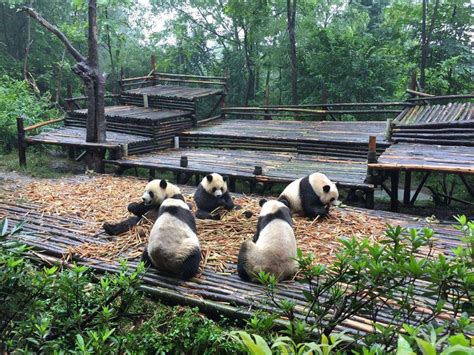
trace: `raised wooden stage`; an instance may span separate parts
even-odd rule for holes
[[[458,174],[466,187],[473,200],[474,198],[474,187],[471,187],[462,174],[474,175],[474,147],[470,146],[452,146],[425,144],[398,143],[391,146],[383,153],[375,164],[368,164],[370,168],[390,171],[391,177],[391,207],[394,212],[398,209],[398,199],[399,175],[401,171],[405,171],[405,188],[404,203],[408,205],[413,204],[431,172],[437,172]],[[423,171],[425,174],[420,184],[413,195],[410,195],[411,171]]]
[[[251,317],[253,310],[262,309],[274,313],[279,312],[267,303],[262,302],[264,290],[262,286],[242,281],[235,273],[235,265],[228,265],[233,272],[222,274],[207,266],[201,276],[186,282],[163,275],[154,270],[148,270],[143,280],[143,290],[153,296],[170,303],[199,307],[204,313],[242,319]],[[108,262],[90,257],[80,257],[69,254],[70,247],[79,247],[86,242],[101,244],[110,243],[110,237],[103,234],[91,235],[85,233],[88,222],[73,216],[56,216],[43,213],[39,206],[18,204],[0,200],[0,219],[7,217],[11,223],[26,222],[23,226],[24,233],[15,237],[33,248],[34,259],[47,263],[61,262],[67,264],[73,262],[90,267],[97,272],[118,272],[120,264],[118,259],[112,262]],[[301,318],[304,313],[305,300],[302,291],[304,286],[294,281],[280,283],[277,290],[277,300],[288,299],[297,304],[296,317]],[[460,245],[461,234],[446,223],[436,225],[436,252],[445,253],[450,249]],[[407,227],[420,228],[433,227],[415,218],[405,215],[379,211],[353,210],[371,217],[383,218],[388,223]],[[372,317],[362,313],[347,320],[335,330],[350,332],[361,336],[374,330]],[[419,303],[413,317],[422,316],[434,301],[424,294],[423,285],[415,285],[419,290]],[[383,323],[396,311],[396,302],[391,303],[384,298],[384,305],[377,314],[376,321]],[[449,308],[440,316],[440,320],[450,319]],[[129,262],[130,267],[136,267],[136,259]],[[278,323],[285,322],[279,318]]]
[[[110,162],[124,168],[141,167],[159,171],[171,171],[177,173],[203,175],[214,172],[229,176],[231,191],[235,191],[235,179],[242,180],[254,183],[260,182],[265,183],[287,183],[316,171],[323,172],[341,188],[358,189],[363,190],[368,196],[369,204],[373,204],[373,185],[365,182],[367,174],[367,166],[366,162],[354,160],[332,158],[321,156],[292,153],[258,152],[247,150],[201,149],[170,149],[164,151],[126,157]],[[181,157],[187,157],[187,166],[182,166]],[[261,173],[257,170],[261,168]]]
[[[184,147],[203,148],[252,149],[262,151],[275,151],[313,154],[343,158],[366,160],[369,137],[374,135],[377,139],[377,146],[379,155],[389,144],[384,138],[386,122],[364,121],[299,121],[226,119],[216,121],[212,123],[180,134],[180,146]]]

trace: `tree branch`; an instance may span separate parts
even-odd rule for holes
[[[28,7],[22,7],[17,10],[17,12],[24,12],[33,19],[37,20],[39,24],[58,37],[60,41],[64,44],[71,55],[79,62],[86,62],[86,58],[82,56],[80,52],[74,48],[74,47],[68,39],[58,28],[51,24],[45,19],[37,12],[33,9]]]

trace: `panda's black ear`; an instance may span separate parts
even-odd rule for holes
[[[323,190],[326,194],[327,193],[330,191],[330,185],[326,185],[324,187],[323,185]]]
[[[213,180],[213,176],[210,174],[209,173],[206,177],[207,181],[210,182]]]
[[[223,179],[227,184],[229,181],[229,176],[228,175],[224,175],[223,178]]]
[[[267,199],[260,199],[259,204],[261,208],[263,205],[264,204],[267,202]]]
[[[290,208],[290,206],[288,200],[284,199],[280,199],[282,200],[277,200],[280,202],[286,206],[286,207]]]
[[[161,180],[160,182],[160,186],[162,189],[166,189],[167,185],[167,181],[165,180]]]

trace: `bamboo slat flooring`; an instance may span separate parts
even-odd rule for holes
[[[419,144],[399,143],[391,146],[381,155],[376,164],[368,164],[372,168],[394,170],[408,170],[427,171],[468,174],[474,174],[474,147],[462,146],[448,146],[428,144]]]
[[[107,131],[107,137],[106,142],[100,143],[92,143],[86,142],[86,128],[68,127],[64,127],[56,129],[40,133],[34,136],[26,136],[25,141],[29,144],[46,144],[83,147],[100,147],[108,149],[117,149],[127,147],[128,153],[132,154],[136,152],[136,148],[140,153],[144,147],[145,148],[154,144],[149,138],[145,137],[123,133],[119,133]]]
[[[341,187],[373,188],[373,186],[364,182],[367,170],[366,162],[343,159],[331,159],[324,156],[314,156],[292,153],[258,152],[247,150],[200,149],[171,149],[163,151],[128,157],[119,160],[113,161],[117,165],[125,167],[142,167],[166,171],[183,172],[198,174],[205,174],[215,172],[235,178],[254,181],[280,182],[287,183],[316,171],[324,173]],[[180,167],[180,160],[182,156],[186,156],[188,160],[188,167]],[[263,175],[254,175],[255,166],[262,167]]]
[[[379,154],[390,144],[384,140],[385,122],[367,122],[293,121],[247,120],[231,120],[221,120],[214,123],[181,133],[180,136],[181,146],[199,148],[204,147],[213,148],[250,149],[281,152],[293,152],[323,155],[334,157],[357,159],[366,159],[367,153],[369,136],[377,136]]]
[[[107,121],[127,122],[139,123],[137,124],[143,123],[168,120],[188,116],[192,113],[184,110],[176,110],[153,108],[147,108],[138,106],[124,105],[116,105],[114,106],[109,106],[105,107],[105,115]],[[87,108],[70,112],[69,114],[73,116],[77,116],[85,118],[87,117]]]
[[[224,94],[222,89],[209,88],[197,87],[181,86],[173,85],[154,85],[146,87],[127,90],[123,93],[126,95],[141,96],[146,95],[172,99],[182,99],[190,101],[203,97]]]
[[[212,314],[223,314],[229,317],[246,318],[252,316],[248,310],[263,309],[272,312],[276,311],[267,303],[262,302],[264,291],[263,286],[242,281],[235,272],[220,274],[207,267],[202,275],[185,282],[162,274],[152,269],[148,270],[143,279],[145,291],[167,302],[198,307],[204,312]],[[100,244],[110,242],[110,238],[102,234],[91,235],[83,232],[86,222],[76,217],[62,216],[49,216],[41,213],[39,208],[32,205],[23,205],[0,200],[0,219],[7,217],[11,223],[25,221],[22,234],[13,237],[33,248],[32,252],[35,258],[47,263],[52,263],[66,259],[69,254],[69,248],[80,245],[85,241]],[[438,253],[448,254],[450,249],[460,245],[461,234],[447,223],[435,225],[435,248]],[[306,287],[295,282],[289,281],[280,283],[277,290],[276,300],[289,299],[296,303],[296,317],[302,318],[305,304],[302,292]],[[379,211],[356,210],[369,216],[377,216],[383,218],[389,224],[416,228],[433,227],[426,223],[405,215]],[[342,323],[336,330],[362,335],[373,331],[373,320],[367,315],[359,314]],[[73,256],[68,261],[88,266],[97,272],[119,272],[119,259],[109,263],[102,260]],[[434,300],[423,296],[424,284],[417,284],[416,289],[419,293],[419,306],[413,317],[421,316],[428,304],[433,304]],[[382,323],[396,309],[381,305],[381,310],[377,314],[376,320]],[[446,309],[439,319],[450,319],[449,309]],[[128,262],[131,268],[136,267],[137,261],[133,260]]]

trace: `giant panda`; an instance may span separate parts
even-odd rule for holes
[[[116,224],[109,223],[107,222],[102,225],[107,234],[112,235],[118,235],[126,232],[138,223],[144,215],[151,211],[157,212],[158,209],[163,201],[168,198],[177,198],[184,201],[184,198],[181,193],[180,189],[176,186],[164,180],[155,179],[149,182],[146,186],[143,193],[141,203],[130,203],[127,208],[130,213],[134,214],[134,215]]]
[[[262,271],[275,275],[279,281],[290,278],[297,272],[296,251],[296,241],[292,225],[291,213],[288,207],[282,202],[273,200],[269,201],[262,199],[260,202],[261,209],[258,220],[256,233],[252,240],[247,240],[241,245],[238,257],[238,263],[237,268],[239,276],[244,280],[248,280],[255,281],[258,273]]]
[[[302,178],[298,179],[289,184],[280,195],[278,200],[287,203],[292,212],[296,214],[312,218],[316,218],[318,216],[325,217],[329,212],[330,205],[336,205],[339,195],[336,185],[323,174],[321,173],[314,173]]]
[[[169,198],[164,200],[159,209],[158,216],[150,233],[148,244],[142,255],[142,259],[146,266],[152,266],[157,269],[185,279],[191,278],[198,273],[199,265],[201,258],[201,251],[199,241],[196,232],[196,226],[194,217],[189,207],[183,200],[174,198]]]
[[[198,186],[194,195],[194,199],[197,207],[196,217],[200,219],[220,219],[220,214],[210,213],[223,206],[226,210],[231,210],[236,207],[228,191],[227,184],[223,177],[215,172],[204,177]]]

